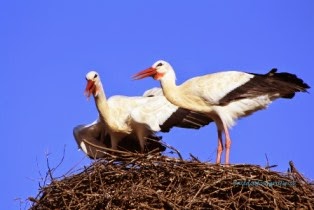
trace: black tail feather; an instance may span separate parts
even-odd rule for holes
[[[296,92],[307,92],[307,91],[310,87],[309,85],[305,83],[302,79],[298,78],[295,74],[284,72],[277,73],[277,69],[273,68],[271,71],[264,75],[264,78],[270,82],[269,84],[274,86],[278,89],[281,94],[281,97],[286,98],[293,98]]]
[[[299,78],[294,74],[283,72],[278,73],[276,68],[272,68],[268,73],[264,74],[249,73],[255,76],[246,83],[242,85],[230,92],[223,98],[220,100],[220,104],[225,105],[235,100],[246,98],[253,98],[258,96],[267,94],[272,100],[278,98],[286,98],[290,99],[294,97],[296,92],[306,92],[311,87],[303,81],[303,80]]]

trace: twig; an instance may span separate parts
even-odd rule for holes
[[[55,179],[48,185],[42,188],[35,199],[29,199],[33,204],[31,210],[42,209],[135,209],[141,208],[150,209],[261,209],[303,209],[313,209],[314,203],[314,188],[303,179],[291,177],[286,174],[271,171],[257,165],[241,164],[225,166],[198,162],[194,160],[184,160],[162,156],[157,153],[142,154],[125,152],[124,157],[113,155],[109,153],[104,153],[104,159],[93,161],[91,165],[82,169],[80,173],[71,175],[59,180]],[[299,174],[291,162],[291,171],[295,174]]]

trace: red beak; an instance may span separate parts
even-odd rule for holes
[[[137,80],[145,78],[151,76],[155,76],[153,75],[157,74],[157,72],[156,68],[151,67],[147,69],[139,72],[132,76],[133,79]]]
[[[91,94],[95,92],[96,88],[95,82],[91,80],[87,80],[87,84],[84,92],[84,94],[88,99],[91,95]]]

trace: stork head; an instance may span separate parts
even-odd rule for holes
[[[100,81],[99,74],[95,71],[91,71],[86,74],[86,78],[87,82],[84,94],[88,98],[93,94],[94,98],[95,97],[97,96],[99,91]]]
[[[161,80],[169,75],[169,76],[171,75],[175,78],[173,69],[169,63],[165,61],[161,60],[160,60],[156,62],[150,67],[133,75],[133,79],[137,79],[136,80],[145,78],[150,76],[154,78],[156,80]]]

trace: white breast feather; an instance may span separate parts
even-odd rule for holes
[[[235,120],[242,117],[249,115],[258,110],[265,109],[272,101],[270,100],[268,95],[263,95],[254,98],[240,99],[242,100],[235,101],[225,106],[214,106],[214,108],[217,113],[228,128],[232,127],[235,123]]]

